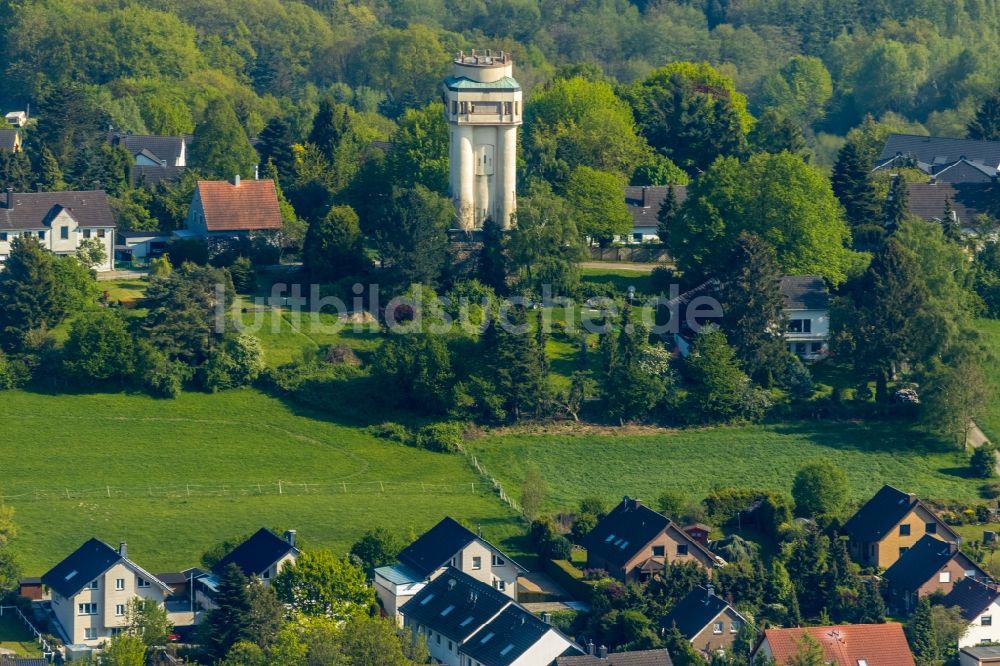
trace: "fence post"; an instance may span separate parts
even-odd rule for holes
[[[347,491],[346,482],[342,482],[343,490],[346,495]]]
[[[383,482],[379,481],[380,489],[380,491],[384,493],[384,487]]]
[[[279,495],[281,495],[283,494],[282,485],[282,481],[280,480],[278,481],[279,491]]]
[[[106,486],[107,492],[107,497],[110,498],[111,498],[111,496],[110,485]]]

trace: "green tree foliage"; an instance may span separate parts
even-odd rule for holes
[[[452,387],[454,378],[449,351],[444,337],[428,332],[408,332],[392,336],[384,343],[374,361],[372,372],[382,386],[394,386],[391,396],[387,396],[394,404],[427,413],[442,414],[451,404]]]
[[[932,621],[931,605],[929,599],[925,596],[918,600],[916,608],[905,627],[907,639],[916,661],[921,666],[927,666],[937,662],[939,651]]]
[[[775,376],[781,374],[788,357],[783,334],[786,328],[783,297],[780,290],[782,274],[773,248],[757,236],[742,233],[734,245],[727,271],[721,279],[720,298],[723,308],[723,328],[736,351],[736,356],[751,378],[765,386],[770,386]]]
[[[746,135],[754,122],[747,109],[746,98],[736,91],[733,82],[706,63],[676,62],[653,72],[627,89],[626,96],[633,106],[640,130],[653,148],[692,174],[705,169],[720,155],[740,154],[745,148]]]
[[[628,234],[632,227],[632,219],[625,204],[622,194],[623,182],[614,174],[596,170],[587,166],[580,166],[573,171],[566,187],[566,200],[575,215],[579,232],[604,246],[608,245],[617,236]]]
[[[124,317],[118,310],[102,309],[77,317],[71,325],[69,335],[63,347],[63,368],[69,377],[82,384],[87,384],[114,379],[121,381],[131,376],[134,369],[133,351],[135,342]]]
[[[141,637],[146,646],[152,647],[166,645],[167,639],[173,628],[166,611],[164,607],[152,599],[143,599],[135,597],[126,604],[125,622],[129,633]]]
[[[831,178],[833,191],[844,208],[847,220],[854,230],[881,223],[876,192],[870,176],[872,164],[864,155],[857,142],[849,140],[840,151]]]
[[[140,636],[128,633],[121,633],[111,639],[106,647],[101,651],[100,662],[103,666],[146,666],[146,644]]]
[[[802,466],[795,475],[792,490],[792,496],[795,502],[796,511],[799,515],[810,517],[827,514],[836,515],[843,509],[848,497],[849,485],[846,474],[841,467],[826,461],[819,461]]]
[[[231,105],[223,99],[215,99],[208,104],[201,122],[196,126],[190,152],[190,162],[206,175],[218,179],[232,179],[237,174],[244,178],[253,178],[255,167],[258,163],[258,157]]]
[[[647,418],[666,395],[668,386],[672,381],[668,358],[665,353],[658,360],[655,353],[662,348],[650,346],[647,340],[648,333],[643,325],[637,321],[632,307],[625,307],[615,341],[615,347],[610,366],[602,386],[605,413],[608,418],[619,423]]]
[[[257,148],[261,163],[273,162],[278,174],[286,178],[290,178],[294,175],[295,157],[293,147],[294,139],[291,125],[283,116],[274,116],[260,133]]]
[[[350,562],[347,558],[337,558],[327,550],[303,551],[295,562],[285,566],[272,583],[279,598],[298,612],[308,615],[332,618],[341,621],[365,615],[375,602],[374,590],[368,587],[364,571]]]
[[[212,392],[252,385],[265,369],[264,353],[259,340],[252,334],[245,332],[225,335],[220,345],[214,347],[204,367],[204,387]]]
[[[273,644],[285,620],[286,609],[283,603],[279,600],[273,587],[264,585],[259,579],[253,578],[248,582],[247,593],[249,605],[248,633],[253,639],[259,648],[267,648]]]
[[[996,476],[997,456],[996,448],[990,444],[986,443],[973,450],[970,456],[970,467],[974,476],[981,478],[990,478]]]
[[[434,192],[444,195],[448,194],[449,172],[449,146],[448,127],[444,117],[444,106],[436,102],[419,109],[407,109],[399,120],[397,129],[391,136],[392,148],[387,157],[387,174],[392,184],[401,187],[410,187],[421,185]]]
[[[508,418],[516,420],[528,416],[536,416],[542,413],[550,398],[548,383],[548,367],[544,359],[544,350],[539,348],[537,339],[532,333],[524,307],[503,304],[494,315],[489,326],[481,336],[480,347],[483,370],[479,376],[491,385],[490,397],[479,396],[480,402],[486,401],[492,406],[489,411],[481,403],[479,408],[487,412],[497,409]]]
[[[544,285],[549,285],[553,294],[567,296],[575,294],[580,282],[579,262],[584,258],[586,252],[573,215],[565,200],[543,187],[531,191],[528,196],[519,198],[515,227],[510,232],[508,244],[511,267],[517,276],[520,286],[530,288],[536,293],[542,293]]]
[[[972,423],[986,414],[995,397],[995,391],[985,375],[980,351],[974,348],[960,351],[945,363],[935,359],[931,362],[930,367],[923,375],[921,395],[922,420],[956,446],[964,449]]]
[[[248,589],[248,580],[235,563],[231,563],[223,569],[214,601],[216,606],[208,612],[203,625],[205,638],[203,644],[206,652],[211,659],[220,660],[225,657],[231,647],[241,641],[253,640],[250,630],[250,620],[251,610]]]
[[[356,558],[361,562],[370,578],[375,568],[389,565],[394,563],[399,553],[407,545],[392,531],[383,527],[377,527],[368,531],[357,541],[353,544],[350,550],[350,555]]]
[[[1000,140],[1000,92],[986,98],[979,107],[972,121],[967,125],[967,137],[976,140],[995,141]]]
[[[409,189],[394,189],[389,202],[379,220],[375,235],[375,246],[384,267],[385,282],[401,288],[417,283],[434,286],[441,280],[448,254],[448,239],[447,232],[454,220],[454,208],[448,199],[419,184]]]
[[[353,84],[366,86],[385,91],[388,97],[382,108],[390,117],[398,117],[405,109],[424,105],[436,97],[448,68],[450,57],[435,31],[423,24],[418,23],[404,29],[388,28],[375,33],[354,55],[356,62],[350,69]]]
[[[809,156],[806,142],[801,129],[796,122],[776,109],[771,108],[764,111],[755,124],[753,129],[748,136],[749,146],[752,151],[774,153],[787,152],[800,155],[808,162]]]
[[[344,277],[358,273],[364,266],[363,242],[359,219],[351,206],[333,206],[322,220],[309,225],[305,238],[303,250],[303,263],[313,280],[323,282],[334,282]]]
[[[800,124],[807,125],[822,119],[826,111],[826,106],[833,94],[833,85],[831,77],[822,60],[811,56],[793,56],[781,69],[765,78],[762,84],[762,95],[766,104],[779,109]]]
[[[728,344],[725,334],[719,329],[709,327],[701,331],[696,338],[687,361],[687,370],[691,380],[688,396],[692,409],[704,420],[730,421],[747,413],[747,403],[751,389],[750,380],[740,367],[732,347]]]
[[[33,330],[50,328],[60,322],[66,310],[52,255],[43,249],[37,239],[21,236],[11,241],[11,250],[0,276],[0,346],[9,351],[16,351],[22,346],[28,333]]]
[[[821,274],[835,284],[842,283],[856,258],[846,246],[850,239],[850,233],[828,182],[822,174],[799,157],[786,153],[775,155],[758,153],[743,164],[734,158],[721,158],[688,190],[688,197],[674,226],[670,249],[680,268],[691,275],[718,275],[726,269],[729,249],[743,231],[756,234],[775,248],[782,272],[793,274]],[[774,188],[775,181],[783,184],[782,188]]]
[[[616,174],[621,179],[628,178],[639,165],[651,160],[650,148],[637,133],[635,121],[627,103],[616,96],[610,84],[578,77],[556,81],[532,96],[525,108],[525,133],[524,144],[530,173],[549,182],[559,191],[568,183],[572,174],[580,167]]]
[[[892,178],[884,209],[884,217],[886,229],[891,233],[896,231],[909,214],[908,209],[908,192],[906,182],[901,175],[897,174]]]
[[[827,663],[825,659],[822,646],[808,634],[803,634],[798,641],[798,645],[795,653],[788,657],[786,661],[788,666],[823,666]]]
[[[661,243],[668,244],[671,231],[672,224],[679,210],[679,206],[673,185],[669,185],[667,189],[666,195],[657,212],[657,235]]]
[[[482,230],[483,247],[479,257],[476,274],[480,282],[494,290],[498,294],[503,294],[507,292],[508,267],[507,242],[507,235],[500,222],[489,218],[484,222]]]

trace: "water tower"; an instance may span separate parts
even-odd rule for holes
[[[470,230],[482,228],[484,221],[490,217],[509,229],[516,206],[516,162],[517,128],[522,122],[522,90],[513,76],[513,63],[508,53],[474,50],[470,53],[460,52],[453,62],[453,74],[446,79],[444,86],[445,113],[450,128],[450,191],[456,207],[459,229]]]

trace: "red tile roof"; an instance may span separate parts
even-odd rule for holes
[[[198,181],[198,191],[208,232],[277,229],[283,225],[274,182],[268,179],[264,180],[241,180],[239,187],[228,181]]]
[[[765,639],[778,666],[785,664],[798,652],[803,635],[808,634],[823,647],[824,661],[843,666],[914,666],[915,662],[908,645],[901,624],[895,623],[881,624],[843,625],[835,626],[765,630]]]

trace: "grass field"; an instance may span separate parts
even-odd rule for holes
[[[599,283],[605,283],[613,285],[617,292],[624,296],[629,286],[634,286],[639,294],[652,294],[652,280],[648,272],[613,267],[605,268],[581,268],[581,278],[582,282]]]
[[[0,618],[0,650],[13,650],[16,656],[25,657],[42,657],[41,651],[27,628],[17,619],[13,611],[7,611]]]
[[[986,343],[992,352],[993,358],[986,370],[986,375],[993,383],[995,398],[994,405],[981,421],[980,425],[986,434],[996,443],[1000,443],[1000,321],[992,320],[980,320],[977,324],[978,329],[983,336]]]
[[[12,543],[26,574],[40,574],[92,535],[114,544],[126,539],[136,560],[150,569],[163,570],[197,565],[201,552],[218,541],[266,526],[297,529],[304,543],[344,551],[367,529],[383,524],[404,537],[419,534],[448,514],[473,527],[481,523],[484,535],[519,553],[519,524],[498,498],[489,493],[461,456],[432,453],[377,439],[358,429],[340,426],[306,414],[253,390],[243,390],[213,395],[186,393],[175,401],[159,401],[142,396],[98,394],[50,396],[18,391],[4,393],[5,420],[0,445],[0,492],[15,509],[19,533]],[[319,484],[305,492],[300,483]]]
[[[714,488],[729,486],[760,487],[789,491],[798,467],[813,460],[832,460],[848,471],[852,499],[861,500],[873,494],[883,483],[890,483],[929,499],[977,501],[980,482],[967,478],[966,459],[955,452],[938,448],[934,440],[895,424],[872,426],[804,423],[795,425],[738,427],[680,431],[638,431],[634,434],[609,434],[600,429],[574,434],[562,429],[537,433],[497,433],[473,442],[470,448],[508,490],[517,489],[525,471],[535,466],[547,480],[549,509],[571,508],[581,497],[599,495],[611,502],[627,495],[653,502],[665,490],[679,491],[695,502]]]

